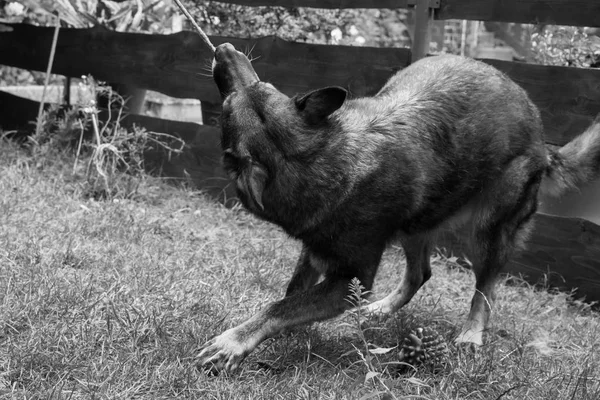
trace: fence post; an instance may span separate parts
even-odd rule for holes
[[[412,47],[411,50],[412,53],[411,62],[412,63],[426,56],[429,50],[430,40],[430,24],[433,19],[434,8],[439,8],[440,0],[413,0],[408,2],[415,5],[415,24]]]

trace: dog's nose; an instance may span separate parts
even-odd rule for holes
[[[218,48],[226,49],[232,51],[230,50],[235,50],[234,46],[231,43],[227,42],[228,43],[224,43],[218,46]]]
[[[235,47],[230,43],[224,43],[216,47],[215,52],[215,58],[217,58],[228,52],[230,52],[235,51]]]

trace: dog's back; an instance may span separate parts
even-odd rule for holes
[[[501,176],[505,167],[515,158],[526,155],[530,174],[543,171],[548,163],[539,113],[523,89],[497,70],[481,62],[456,56],[438,56],[424,59],[394,75],[375,97],[347,101],[336,116],[351,152],[361,158],[355,165],[363,165],[362,170],[356,170],[361,183],[354,186],[362,198],[371,198],[372,202],[362,202],[384,211],[390,204],[381,204],[382,199],[396,198],[396,211],[391,210],[383,218],[390,224],[391,219],[398,222],[397,228],[410,233],[432,229],[484,194],[486,187]]]

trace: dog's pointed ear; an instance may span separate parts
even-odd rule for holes
[[[246,168],[244,170],[240,175],[238,184],[242,186],[242,190],[246,195],[250,208],[257,208],[264,211],[264,206],[262,200],[264,190],[268,177],[267,171],[262,166],[252,163]]]
[[[327,117],[342,106],[347,96],[347,91],[340,87],[328,87],[319,89],[297,97],[294,99],[296,107],[303,116],[309,123],[314,124],[321,122]]]

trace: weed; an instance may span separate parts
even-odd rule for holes
[[[44,112],[39,123],[42,129],[29,138],[29,147],[33,158],[38,166],[46,165],[51,159],[74,157],[72,174],[77,174],[82,165],[85,164],[86,195],[96,199],[128,198],[135,195],[145,172],[144,163],[144,152],[157,147],[164,149],[169,157],[173,153],[180,153],[186,144],[180,139],[168,134],[148,131],[138,126],[128,130],[122,124],[126,109],[124,99],[109,86],[95,80],[90,76],[83,76],[78,86],[78,103],[67,109],[55,106]],[[96,98],[105,98],[107,105],[106,110],[100,110],[97,105]],[[104,118],[99,117],[104,114]]]

